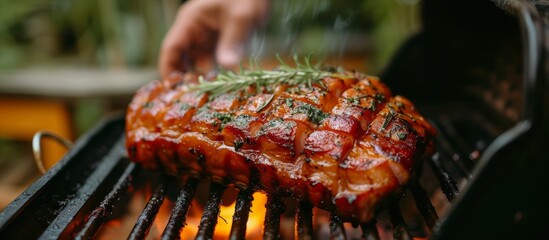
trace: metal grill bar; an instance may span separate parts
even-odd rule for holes
[[[468,156],[472,151],[467,145],[460,135],[457,131],[453,123],[446,117],[439,117],[434,124],[437,129],[439,133],[439,137],[437,135],[438,145],[443,148],[445,153],[451,153],[455,154],[459,158],[455,161],[452,162],[464,177],[471,178],[470,172],[474,165],[474,163]]]
[[[379,234],[376,227],[376,221],[374,220],[369,223],[361,225],[361,226],[363,233],[362,238],[366,240],[379,240]]]
[[[313,225],[312,221],[313,213],[313,208],[312,204],[306,201],[301,201],[298,206],[296,215],[297,227],[297,239],[308,240],[313,239]]]
[[[439,155],[435,155],[428,161],[435,175],[439,181],[441,189],[445,194],[448,200],[451,202],[459,195],[459,190],[455,181],[451,177],[449,173],[442,165],[439,158]]]
[[[246,235],[246,226],[248,219],[251,206],[253,200],[252,191],[249,189],[240,192],[237,198],[235,208],[235,212],[233,216],[233,220],[232,224],[229,238],[232,240],[240,239],[244,239]]]
[[[338,215],[334,213],[331,213],[330,216],[330,222],[329,222],[331,238],[329,239],[338,240],[345,240],[346,238],[345,229],[344,229],[342,221]]]
[[[162,182],[156,189],[142,212],[138,218],[128,238],[130,240],[145,239],[147,235],[162,204],[164,200],[165,194],[165,187]]]
[[[127,193],[127,190],[130,185],[132,181],[132,176],[137,168],[135,163],[130,163],[125,170],[116,183],[113,187],[112,191],[108,194],[98,207],[93,210],[83,228],[78,233],[75,238],[78,239],[91,239],[99,229],[105,221],[105,220],[111,213],[114,206],[120,199],[123,194]]]
[[[265,218],[264,227],[263,239],[280,239],[280,216],[284,210],[284,206],[279,196],[275,195],[269,195],[266,205],[265,204],[266,210],[266,214]]]
[[[210,196],[207,202],[200,222],[199,229],[197,234],[196,239],[212,239],[213,235],[219,214],[220,210],[220,206],[223,193],[225,189],[223,185],[213,182],[212,182],[210,187],[209,196]]]
[[[397,200],[390,202],[389,209],[388,209],[391,219],[392,225],[393,223],[393,230],[394,238],[400,240],[409,240],[412,238],[411,237],[407,229],[406,230],[406,225],[404,220],[401,214],[401,210]]]
[[[124,129],[122,124],[118,125],[103,122],[81,137],[67,154],[54,166],[0,212],[0,234],[2,238],[11,239],[22,236],[29,239],[48,238],[64,238],[72,237],[79,225],[70,222],[76,220],[82,223],[85,215],[98,205],[101,199],[90,199],[90,194],[99,191],[106,195],[110,189],[103,191],[102,185],[111,184],[116,181],[127,164],[121,162],[120,154],[123,150],[123,142],[119,138]],[[94,179],[93,183],[87,179]]]
[[[426,192],[420,184],[416,181],[412,181],[412,183],[408,186],[415,200],[416,206],[422,215],[429,229],[432,229],[435,224],[439,218],[433,206],[428,197]]]
[[[181,191],[176,201],[169,220],[167,225],[162,234],[161,239],[165,240],[174,239],[180,239],[180,233],[182,230],[186,221],[186,217],[189,207],[194,195],[198,181],[198,180],[190,177],[186,185]]]
[[[90,213],[100,202],[103,198],[103,194],[107,195],[117,181],[128,165],[127,159],[120,157],[123,150],[123,145],[124,141],[119,139],[113,147],[109,150],[107,154],[99,159],[95,159],[98,165],[90,175],[84,172],[73,172],[74,175],[83,175],[87,177],[77,182],[83,185],[73,186],[74,182],[67,183],[59,180],[56,184],[66,187],[76,187],[79,189],[72,195],[64,196],[65,199],[60,199],[56,201],[64,201],[71,199],[56,217],[48,222],[49,226],[41,233],[40,239],[57,238],[66,238],[76,233],[77,229],[81,225],[71,222],[75,219],[82,219],[80,223],[84,222],[85,214]],[[50,198],[56,198],[56,196],[46,195],[42,195],[42,199],[47,197]],[[26,219],[32,219],[31,216]],[[80,171],[85,170],[79,168]]]

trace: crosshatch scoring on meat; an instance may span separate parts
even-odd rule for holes
[[[239,189],[251,188],[273,194],[310,201],[314,206],[334,212],[348,221],[367,222],[373,218],[376,210],[388,199],[400,190],[412,178],[420,160],[433,152],[432,138],[436,134],[434,129],[416,110],[413,104],[403,96],[393,96],[388,87],[375,77],[351,71],[340,70],[311,84],[276,84],[264,86],[250,85],[239,90],[215,95],[201,92],[192,87],[198,84],[199,75],[195,73],[176,74],[162,81],[155,81],[143,87],[137,92],[128,108],[126,126],[127,149],[131,160],[141,164],[148,169],[164,171],[172,175],[207,177],[225,184],[233,184]]]

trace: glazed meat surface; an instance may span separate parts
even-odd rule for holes
[[[198,76],[194,74],[175,75],[161,82],[155,81],[143,87],[137,92],[129,106],[126,119],[126,143],[130,159],[149,169],[162,170],[173,175],[205,176],[222,183],[231,183],[240,188],[252,187],[265,192],[280,194],[300,200],[307,200],[317,207],[335,212],[349,221],[367,222],[373,218],[376,210],[382,203],[408,182],[421,158],[432,153],[432,138],[435,133],[434,129],[415,109],[413,103],[401,96],[393,96],[388,88],[377,78],[353,72],[337,72],[311,85],[276,85],[257,88],[250,86],[240,90],[211,97],[192,88],[197,82]]]

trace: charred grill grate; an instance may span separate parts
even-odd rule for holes
[[[116,211],[120,211],[136,189],[145,184],[139,182],[154,182],[147,187],[154,189],[149,199],[128,235],[128,239],[145,239],[153,225],[161,205],[170,194],[170,189],[179,189],[168,221],[161,235],[161,239],[178,239],[185,228],[187,214],[195,197],[200,179],[188,178],[183,186],[172,187],[174,180],[168,177],[155,175],[146,171],[141,171],[140,167],[127,159],[123,145],[123,117],[116,117],[100,126],[83,140],[84,144],[77,145],[61,163],[62,168],[53,169],[39,181],[39,185],[31,187],[0,215],[1,224],[0,233],[4,236],[16,236],[22,232],[12,225],[19,224],[17,217],[21,215],[30,215],[25,210],[56,205],[44,200],[44,195],[58,196],[55,200],[62,199],[66,205],[43,221],[49,224],[32,231],[31,237],[40,238],[66,238],[89,239],[94,237],[100,230],[103,224],[116,218]],[[427,161],[424,171],[430,171],[436,177],[447,199],[451,202],[459,193],[457,182],[468,178],[468,173],[463,174],[458,160],[448,158],[455,152],[459,136],[452,136],[456,141],[447,142],[442,135],[437,141],[438,145],[445,144],[444,150],[451,152],[439,153]],[[217,222],[223,194],[227,186],[211,182],[209,190],[209,197],[205,205],[196,237],[200,239],[212,239]],[[432,229],[439,217],[429,197],[431,190],[424,189],[419,179],[410,182],[406,192],[413,198],[415,206],[422,217],[424,229]],[[234,239],[244,239],[250,210],[253,199],[251,190],[243,190],[238,193],[229,238]],[[265,218],[263,228],[263,239],[280,239],[281,217],[285,211],[284,199],[272,194],[267,200]],[[298,202],[295,212],[295,234],[298,239],[314,239],[319,238],[314,222],[313,206],[307,202]],[[417,231],[411,231],[404,218],[398,200],[389,201],[385,208],[389,217],[395,239],[410,239],[414,237],[425,237],[428,232],[417,235]],[[341,219],[332,213],[329,218],[329,234],[331,239],[346,239],[346,229]],[[363,239],[379,239],[381,234],[375,222],[359,226]],[[96,163],[89,161],[90,166],[83,166],[73,157],[87,155],[90,150],[93,158],[100,160]],[[84,177],[67,176],[75,166],[93,169]],[[49,186],[53,182],[60,178],[75,186],[76,191],[66,191],[63,187]],[[97,141],[101,141],[108,136],[117,138],[115,145],[111,139],[106,145],[97,147]],[[435,117],[433,121],[441,133],[446,132]],[[90,144],[101,151],[89,149]],[[489,136],[477,136],[477,139],[484,139]]]

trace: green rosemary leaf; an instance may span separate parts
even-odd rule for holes
[[[386,115],[383,123],[382,126],[379,131],[381,132],[381,131],[385,130],[388,125],[396,115],[396,112],[391,108],[389,108],[389,113]]]
[[[280,63],[280,67],[274,70],[261,70],[258,66],[257,62],[251,66],[255,65],[256,69],[245,70],[241,69],[240,73],[220,69],[216,81],[205,81],[203,76],[199,76],[199,84],[189,87],[193,90],[196,90],[203,93],[207,92],[214,97],[222,94],[240,90],[253,85],[260,89],[264,87],[281,84],[298,85],[305,85],[309,87],[316,83],[325,88],[321,80],[332,75],[332,72],[321,70],[311,63],[311,56],[305,57],[303,63],[300,62],[298,55],[294,55],[295,67],[292,67],[282,60],[280,56],[276,53],[276,57]]]
[[[307,115],[308,120],[316,124],[318,124],[327,117],[330,115],[327,113],[325,113],[321,110],[309,104],[305,104],[297,107],[292,110],[292,113],[301,113]]]

